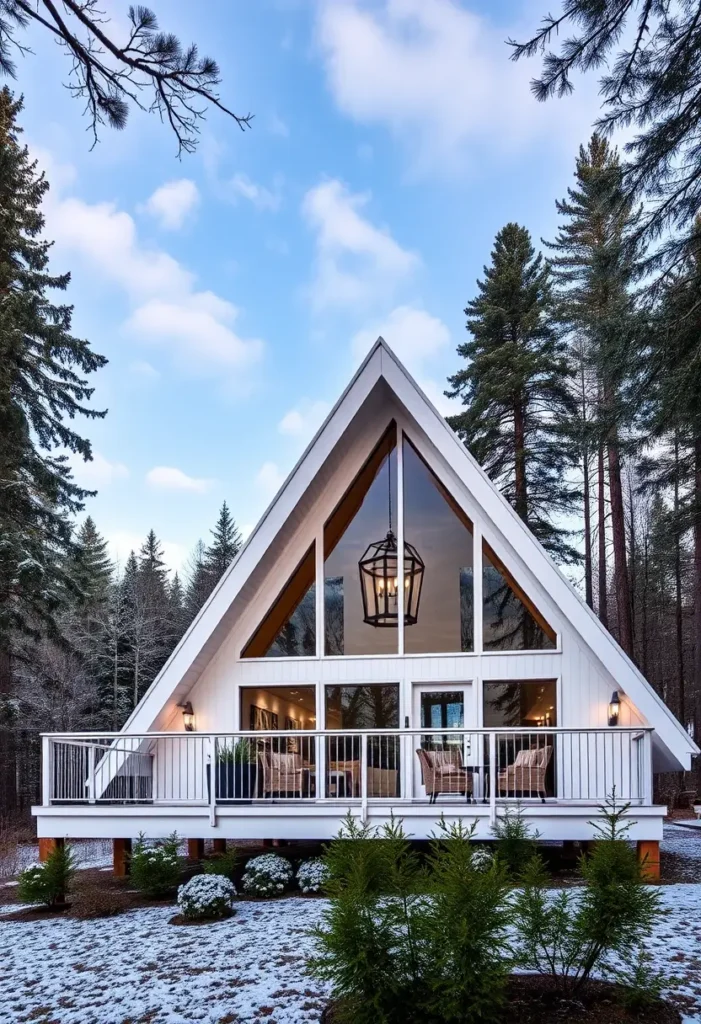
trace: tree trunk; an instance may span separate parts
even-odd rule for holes
[[[686,725],[683,635],[683,612],[681,548],[679,525],[675,526],[674,545],[675,603],[675,624],[678,692],[677,696],[678,718],[682,724]],[[674,492],[673,505],[675,521],[678,525],[679,503],[679,435],[675,431],[674,447],[675,472],[674,477]]]
[[[694,494],[694,653],[694,722],[695,730],[694,734],[697,741],[701,738],[701,436],[695,439]]]
[[[522,402],[516,400],[514,407],[515,487],[515,509],[517,513],[524,522],[528,522],[528,509],[525,446],[525,421]]]
[[[612,532],[614,556],[615,585],[619,640],[620,645],[630,658],[634,658],[630,587],[626,553],[625,521],[621,480],[621,471],[616,433],[612,428],[607,439],[607,451],[609,470],[609,490],[611,506]]]
[[[607,578],[606,533],[605,477],[605,457],[603,444],[600,442],[598,450],[598,506],[597,510],[598,524],[598,615],[603,625],[608,627]]]

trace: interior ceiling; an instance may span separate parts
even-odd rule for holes
[[[266,694],[271,699],[276,699],[281,702],[297,706],[312,716],[316,713],[316,687],[312,685],[295,687],[277,686],[269,688],[262,687],[258,688],[254,687],[247,688],[250,693],[252,702],[255,703],[254,694],[258,692]]]

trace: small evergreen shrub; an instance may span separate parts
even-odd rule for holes
[[[293,870],[289,861],[285,858],[275,854],[263,854],[248,861],[244,873],[242,883],[243,890],[246,894],[261,897],[268,897],[282,894],[290,885],[293,879]]]
[[[324,857],[331,874],[326,888],[330,899],[322,927],[314,931],[318,949],[309,966],[314,976],[333,984],[337,1019],[344,1024],[422,1024],[426,1021],[477,1024],[500,1020],[500,1003],[511,962],[508,927],[512,916],[509,900],[510,886],[501,866],[472,842],[474,828],[442,825],[432,844],[428,867],[423,867],[400,824],[393,820],[378,831],[349,817]]]
[[[297,872],[297,882],[300,889],[304,894],[321,892],[327,885],[330,875],[329,869],[322,858],[314,858],[301,863]]]
[[[236,889],[230,880],[218,874],[203,874],[194,876],[178,888],[177,902],[182,915],[185,919],[196,920],[218,919],[228,916],[231,912],[233,902],[236,895]]]
[[[634,849],[625,840],[630,825],[623,821],[631,804],[618,805],[614,792],[602,809],[604,824],[593,823],[598,835],[591,856],[580,860],[579,869],[585,883],[583,888],[554,894],[547,889],[547,877],[540,857],[533,857],[522,877],[522,888],[515,896],[516,919],[521,935],[520,964],[528,970],[549,976],[565,998],[575,998],[592,974],[613,976],[617,980],[628,971],[639,991],[645,984],[640,956],[659,909],[659,893],[644,880]]]
[[[75,861],[70,845],[57,845],[42,864],[31,866],[19,874],[18,895],[20,902],[27,904],[38,904],[51,908],[59,906],[64,903],[69,884],[76,870]]]
[[[210,875],[219,875],[231,879],[236,869],[237,861],[237,854],[235,849],[230,849],[224,853],[215,855],[211,858],[203,862],[203,873]]]
[[[130,876],[134,887],[144,894],[156,898],[160,898],[170,895],[179,882],[183,866],[183,861],[179,854],[180,839],[175,831],[168,837],[152,845],[147,845],[142,834],[138,839],[132,851]]]
[[[491,830],[495,838],[495,854],[498,859],[512,880],[518,880],[526,866],[536,853],[540,834],[532,829],[530,825],[524,821],[520,807],[514,812],[508,807],[497,818]]]

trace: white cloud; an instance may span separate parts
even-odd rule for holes
[[[259,488],[266,498],[272,498],[278,491],[286,478],[286,474],[282,471],[276,463],[272,461],[266,461],[261,467],[256,477],[256,483]]]
[[[73,453],[69,455],[69,459],[75,480],[78,485],[90,490],[98,490],[106,487],[118,480],[127,478],[129,474],[128,468],[123,463],[110,461],[98,451],[93,449],[91,461],[86,462],[79,456]]]
[[[112,203],[91,204],[74,197],[64,198],[56,197],[47,203],[47,235],[56,239],[58,247],[79,255],[87,271],[124,290],[133,309],[126,323],[127,330],[149,342],[163,343],[174,354],[179,365],[189,372],[218,376],[236,371],[236,386],[241,389],[240,371],[249,367],[262,357],[264,346],[260,339],[241,337],[232,327],[239,311],[234,305],[211,292],[197,290],[195,275],[164,250],[142,244],[133,218]]]
[[[323,400],[312,401],[308,399],[303,399],[283,416],[278,425],[278,430],[282,434],[298,437],[306,440],[312,437],[330,411],[330,404]]]
[[[281,182],[277,180],[272,191],[265,187],[253,181],[245,174],[239,173],[229,180],[229,188],[234,199],[243,198],[250,202],[259,210],[277,211],[281,203]]]
[[[117,565],[123,566],[132,550],[138,555],[144,542],[146,534],[141,535],[127,530],[119,530],[106,533],[110,556]],[[159,539],[163,552],[164,560],[168,568],[173,572],[181,570],[185,564],[188,556],[188,548],[181,543]]]
[[[590,89],[585,95],[581,89],[560,108],[536,103],[528,88],[535,69],[528,61],[510,62],[503,29],[492,26],[485,18],[452,0],[384,0],[370,7],[359,0],[320,0],[317,33],[330,90],[340,109],[359,123],[385,125],[410,151],[418,169],[452,170],[469,160],[471,146],[487,139],[500,149],[517,148],[541,136],[553,137],[553,118],[559,117],[566,132],[586,130],[595,113]]]
[[[450,340],[450,333],[446,325],[438,318],[431,315],[424,310],[410,306],[403,305],[395,308],[387,317],[356,333],[351,341],[353,356],[359,363],[366,355],[379,336],[382,336],[411,373],[418,375],[423,371],[425,364],[440,354],[448,347]]]
[[[418,255],[401,247],[386,228],[377,227],[360,214],[369,201],[369,195],[351,193],[341,181],[333,179],[321,183],[308,191],[303,200],[302,213],[316,236],[316,274],[311,291],[311,303],[317,311],[331,306],[355,307],[388,297],[399,282],[407,277],[421,263]]]
[[[440,385],[429,375],[433,364],[447,351],[451,336],[448,328],[441,320],[422,309],[404,305],[395,308],[387,317],[357,332],[351,340],[353,358],[358,363],[362,361],[378,337],[382,336],[409,371],[430,400],[444,417],[459,411],[459,404],[443,395],[444,386]]]
[[[150,197],[145,205],[145,209],[158,220],[163,228],[171,230],[180,228],[189,214],[199,204],[200,196],[196,183],[189,179],[179,179],[168,182],[157,189]]]
[[[211,488],[213,481],[207,479],[191,477],[176,467],[157,466],[148,471],[146,475],[146,482],[157,489],[181,491],[204,494]]]

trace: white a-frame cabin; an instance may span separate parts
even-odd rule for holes
[[[120,734],[57,734],[44,737],[42,805],[34,808],[40,838],[110,837],[123,844],[141,831],[153,839],[175,831],[190,839],[319,839],[334,836],[347,812],[378,825],[394,814],[417,839],[431,835],[439,817],[477,822],[477,837],[488,839],[497,816],[517,805],[545,840],[590,840],[599,805],[612,793],[629,805],[630,836],[654,852],[666,808],[653,803],[653,772],[688,769],[698,747],[571,586],[386,345],[380,338]]]

